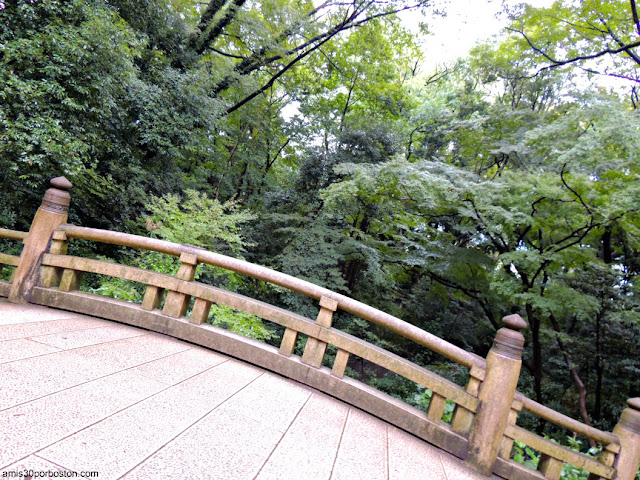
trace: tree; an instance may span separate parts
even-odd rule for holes
[[[575,67],[588,75],[604,75],[631,82],[631,100],[635,108],[638,100],[637,91],[639,78],[640,57],[636,51],[640,43],[640,24],[635,0],[618,0],[614,1],[591,0],[582,2],[557,1],[549,8],[536,8],[523,4],[508,12],[511,22],[510,30],[515,35],[508,40],[524,57],[531,59],[538,65],[529,72],[533,74],[544,70],[558,68],[569,71]]]
[[[3,84],[0,114],[3,184],[20,193],[3,202],[3,218],[12,223],[29,216],[14,212],[32,211],[37,201],[30,192],[39,190],[49,177],[66,174],[75,185],[76,208],[70,216],[86,225],[133,228],[144,207],[146,193],[161,195],[193,187],[211,189],[224,200],[240,193],[246,199],[263,190],[271,171],[286,171],[278,163],[293,165],[296,129],[285,126],[279,113],[292,96],[277,82],[292,81],[294,70],[336,40],[348,44],[344,39],[373,22],[381,22],[406,9],[422,9],[427,3],[362,1],[349,4],[326,3],[316,7],[309,2],[269,1],[253,4],[237,1],[210,1],[205,7],[190,0],[168,3],[160,1],[94,0],[53,5],[41,2],[4,2],[0,8],[2,47],[0,65]],[[238,112],[253,103],[249,116]],[[84,214],[102,210],[97,218]],[[316,82],[315,74],[305,82]]]

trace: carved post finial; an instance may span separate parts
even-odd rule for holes
[[[69,191],[73,186],[69,180],[64,177],[56,177],[50,180],[52,187],[46,191],[42,201],[41,208],[53,213],[62,214],[66,215],[70,204],[70,196]]]
[[[524,343],[524,335],[518,330],[522,330],[528,326],[519,314],[515,314],[504,317],[502,321],[505,327],[497,331],[492,350],[493,349],[502,354],[511,358],[519,360],[521,359]]]
[[[13,303],[25,303],[29,301],[33,289],[37,284],[40,271],[40,263],[42,255],[49,249],[53,233],[59,226],[67,221],[68,210],[70,203],[70,196],[69,191],[73,185],[64,177],[57,177],[51,180],[52,187],[45,192],[41,205],[36,213],[32,222],[26,242],[20,257],[20,262],[13,276],[9,300]]]
[[[506,327],[516,331],[525,329],[528,326],[526,322],[519,314],[513,314],[508,316],[503,317],[502,321],[505,326]]]
[[[640,411],[640,397],[635,397],[637,398],[631,398],[627,400],[627,402],[628,406],[637,411]]]
[[[491,475],[508,420],[512,405],[519,377],[522,362],[521,358],[524,344],[524,337],[519,330],[526,328],[528,324],[518,315],[510,315],[503,318],[504,327],[497,331],[493,346],[487,356],[485,378],[481,385],[478,396],[480,403],[469,437],[469,456],[467,463],[476,470],[486,476]]]
[[[61,177],[55,177],[50,180],[50,184],[55,188],[61,190],[67,191],[73,188],[73,186],[71,182],[65,177],[63,176],[59,176]]]

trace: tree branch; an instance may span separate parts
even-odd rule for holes
[[[209,46],[223,31],[231,22],[236,15],[237,11],[243,6],[246,0],[232,0],[232,4],[228,6],[227,10],[214,26],[210,26],[210,23],[218,12],[222,10],[227,1],[220,0],[213,0],[206,9],[198,25],[198,33],[190,38],[190,45],[199,55],[209,48]]]
[[[568,189],[575,195],[583,206],[587,211],[592,218],[593,220],[593,213],[589,207],[587,205],[582,198],[580,194],[577,193],[574,189],[569,186],[564,177],[564,172],[567,164],[565,163],[562,168],[560,174],[562,182],[565,186]]]
[[[295,58],[285,66],[280,69],[277,73],[273,75],[269,81],[262,87],[252,93],[239,102],[225,110],[225,115],[229,114],[241,107],[265,91],[273,85],[277,79],[281,77],[284,73],[293,67],[297,63],[313,52],[325,43],[331,39],[328,38]]]
[[[635,0],[630,0],[630,5],[632,13],[633,20],[636,27],[636,30],[640,36],[640,19],[639,19]]]
[[[560,326],[555,316],[550,311],[549,317],[556,334],[556,340],[559,348],[564,358],[571,377],[579,392],[579,406],[580,414],[585,424],[592,426],[592,425],[587,408],[587,391],[584,382],[583,382],[571,357],[565,347],[560,335],[561,331]],[[589,439],[591,448],[595,446],[595,440]]]
[[[237,79],[276,61],[303,50],[315,44],[312,48],[315,50],[317,46],[325,43],[339,33],[362,25],[375,19],[395,14],[422,6],[422,2],[372,15],[356,21],[360,15],[373,5],[380,2],[373,0],[367,0],[360,3],[353,2],[353,10],[345,13],[344,19],[326,31],[290,49],[284,53],[267,57],[267,47],[262,47],[260,51],[244,60],[234,67],[232,74],[228,75],[212,88],[212,94],[216,95],[230,87]],[[275,45],[292,34],[292,29],[287,29],[274,40]],[[325,3],[324,5],[315,9],[306,16],[310,18],[316,14],[320,9],[329,5]]]
[[[552,64],[540,70],[555,68],[582,61],[598,58],[608,54],[613,55],[624,52],[629,54],[635,61],[637,57],[632,49],[640,46],[640,40],[627,44],[619,42],[620,47],[615,49],[607,48],[590,55],[581,55],[567,59],[562,60],[558,60],[552,57],[544,51],[534,45],[531,39],[521,30],[507,28],[507,30],[520,34],[534,51],[542,56]]]

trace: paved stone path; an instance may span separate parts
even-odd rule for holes
[[[455,458],[397,428],[311,388],[209,350],[148,331],[82,315],[36,306],[12,305],[0,299],[0,478],[4,472],[32,470],[60,476],[74,472],[97,472],[100,480],[185,479],[314,479],[480,480],[485,478],[470,471]]]

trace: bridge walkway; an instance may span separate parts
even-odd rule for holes
[[[98,479],[314,479],[480,480],[485,478],[470,470],[457,458],[389,424],[314,389],[249,364],[161,334],[97,318],[33,305],[14,305],[0,299],[0,474],[27,470],[56,472],[98,472]]]

